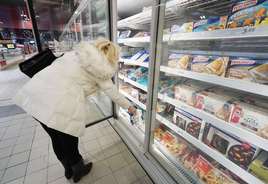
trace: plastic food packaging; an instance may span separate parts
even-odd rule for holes
[[[221,17],[211,17],[207,19],[201,20],[198,21],[194,23],[193,28],[193,32],[211,31],[215,30],[224,29],[225,29],[227,23],[228,17],[229,16],[223,16]]]

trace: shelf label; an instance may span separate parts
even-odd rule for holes
[[[246,34],[250,32],[254,32],[255,31],[255,27],[245,27],[242,32],[242,34]]]

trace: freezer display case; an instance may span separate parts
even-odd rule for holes
[[[158,9],[159,13],[157,31],[156,49],[154,81],[154,89],[152,90],[153,106],[151,122],[150,146],[149,151],[178,183],[239,184],[247,183],[252,184],[261,184],[268,183],[267,173],[268,169],[268,90],[268,1],[264,0],[242,0],[237,1],[221,0],[181,0],[179,1],[160,1]],[[174,3],[172,14],[168,14],[167,7],[169,3]]]
[[[119,119],[123,124],[125,131],[130,132],[129,137],[133,137],[133,138],[137,147],[144,151],[145,133],[146,116],[148,115],[146,112],[147,106],[149,79],[148,80],[149,72],[149,65],[150,61],[149,57],[150,51],[150,37],[151,33],[150,31],[151,15],[152,11],[151,7],[145,7],[142,12],[133,16],[120,20],[117,25],[118,29],[117,35],[118,39],[117,41],[121,48],[120,64],[119,67],[118,80],[119,92],[123,95],[129,100],[137,107],[137,116],[131,116],[126,110],[119,107],[118,112]]]
[[[57,45],[57,51],[62,52],[67,52],[73,50],[74,46],[75,46],[82,41],[86,42],[90,42],[100,37],[106,38],[113,41],[112,33],[113,31],[111,26],[113,18],[113,15],[111,11],[113,8],[113,4],[111,0],[82,0],[78,2],[78,5],[74,13],[65,27],[60,37],[60,41]],[[113,106],[112,102],[108,96],[101,92],[98,92],[89,98],[89,109],[94,112],[95,116],[90,118],[87,123],[89,124],[108,119],[114,116]]]

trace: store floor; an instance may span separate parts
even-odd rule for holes
[[[63,168],[57,160],[53,151],[48,135],[36,121],[12,103],[11,99],[16,92],[28,79],[21,74],[17,68],[13,68],[7,71],[0,71],[0,161],[0,183],[3,184],[55,184],[61,184],[74,183],[70,180],[66,180],[64,176],[64,172]],[[86,133],[80,140],[80,151],[86,161],[93,161],[93,168],[90,174],[83,178],[79,183],[86,184],[150,184],[152,183],[142,168],[132,155],[120,138],[107,121],[86,129]]]

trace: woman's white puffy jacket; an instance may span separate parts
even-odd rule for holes
[[[119,94],[117,89],[111,79],[117,69],[117,65],[110,64],[104,55],[93,45],[85,43],[80,45],[76,50],[66,53],[63,57],[59,58],[50,66],[41,71],[32,78],[18,93],[14,98],[14,102],[28,113],[49,127],[68,134],[78,137],[84,134],[86,120],[90,113],[87,97],[99,90],[101,90],[111,98],[117,104],[124,108],[128,108],[130,105],[129,101]]]

